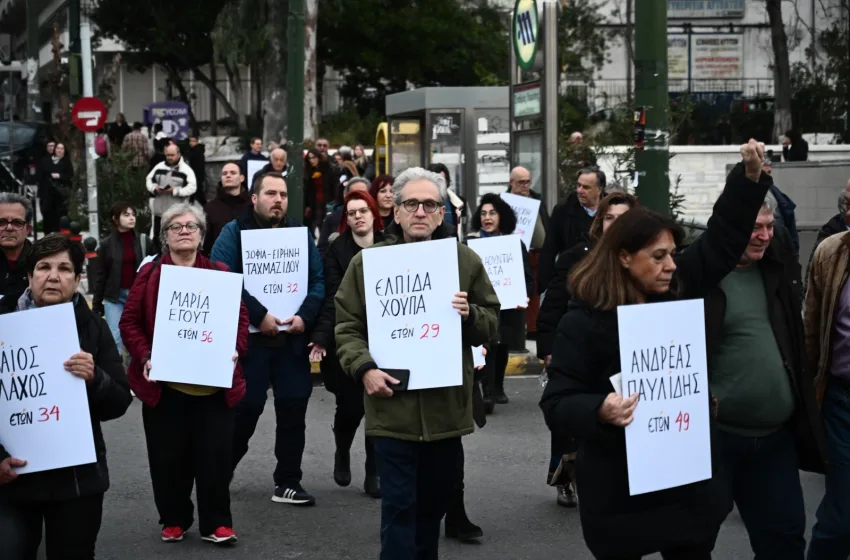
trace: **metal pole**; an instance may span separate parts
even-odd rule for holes
[[[288,121],[287,131],[289,150],[289,160],[292,165],[292,170],[287,181],[290,215],[302,217],[304,200],[303,181],[304,92],[305,44],[305,17],[304,0],[290,0],[287,31],[288,39],[287,59]]]
[[[26,113],[29,121],[34,121],[38,120],[38,113],[40,112],[39,101],[40,94],[37,78],[39,54],[38,33],[38,14],[36,6],[36,0],[26,0],[26,18],[27,34],[26,38],[27,54],[26,68],[27,86],[27,109]]]
[[[636,105],[646,110],[645,148],[636,153],[635,161],[638,178],[636,193],[640,198],[642,205],[665,214],[669,214],[669,134],[668,130],[669,112],[667,54],[667,3],[663,0],[646,0],[635,3],[636,73]]]
[[[85,149],[88,205],[89,233],[92,237],[99,238],[99,226],[96,167],[93,155],[95,134],[88,131],[85,135]],[[91,44],[91,27],[87,11],[87,2],[80,6],[82,11],[80,18],[80,34],[83,84],[83,97],[93,97],[92,55]]]
[[[519,81],[516,55],[512,42],[509,48],[509,77],[510,81],[509,110],[510,133],[509,140],[509,168],[511,169],[518,165],[517,150],[517,144],[515,132],[517,127],[514,118],[514,87]],[[513,19],[513,11],[510,12],[511,22]]]
[[[543,75],[544,91],[544,141],[542,194],[545,206],[551,211],[557,203],[559,198],[558,179],[557,107],[558,82],[557,45],[557,10],[558,6],[554,1],[544,2],[544,71]]]

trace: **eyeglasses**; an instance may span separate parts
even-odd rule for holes
[[[348,218],[354,218],[358,215],[364,216],[370,213],[371,211],[367,206],[366,208],[362,208],[349,211],[346,212]]]
[[[176,234],[181,233],[185,227],[188,232],[193,233],[200,229],[200,225],[196,223],[191,222],[186,224],[173,224],[168,227],[168,230]]]
[[[0,230],[4,230],[8,229],[13,231],[17,231],[21,230],[26,227],[27,223],[26,221],[17,219],[11,220],[4,219],[0,219]]]
[[[421,205],[426,213],[431,214],[435,213],[441,205],[441,203],[432,200],[420,201],[413,199],[409,199],[401,202],[401,204],[407,212],[412,213],[417,212],[420,205]]]

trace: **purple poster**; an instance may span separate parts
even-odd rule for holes
[[[189,135],[190,131],[189,127],[190,123],[188,106],[184,103],[179,101],[167,101],[150,104],[144,110],[144,124],[150,128],[157,123],[161,123],[163,127],[163,132],[169,137],[175,140],[185,140]]]

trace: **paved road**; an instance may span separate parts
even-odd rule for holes
[[[99,558],[124,560],[157,558],[206,559],[213,558],[234,559],[365,560],[378,558],[379,503],[363,495],[359,487],[338,488],[331,478],[333,449],[331,426],[333,397],[322,388],[315,389],[309,411],[304,486],[317,496],[317,507],[302,509],[270,502],[272,487],[274,417],[271,405],[266,408],[250,451],[240,467],[232,486],[234,522],[242,541],[231,549],[218,549],[201,541],[194,526],[185,542],[167,545],[159,542],[157,519],[150,487],[139,403],[135,403],[123,419],[104,425],[113,483],[106,499],[104,521],[98,548]],[[467,452],[467,503],[472,519],[483,527],[486,537],[476,546],[442,540],[441,558],[448,560],[491,560],[495,557],[536,560],[553,558],[590,559],[582,541],[577,512],[556,506],[552,490],[544,484],[549,439],[536,404],[541,390],[536,379],[510,378],[505,382],[512,403],[499,407],[484,429],[464,439]],[[733,513],[720,535],[716,559],[752,558],[740,518]],[[823,490],[821,477],[804,475],[809,527]],[[363,454],[359,449],[354,456],[354,478],[361,483]]]

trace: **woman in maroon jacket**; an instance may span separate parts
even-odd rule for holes
[[[155,501],[163,528],[161,537],[164,542],[179,542],[193,522],[192,486],[194,481],[198,497],[199,528],[203,539],[217,544],[235,542],[230,506],[229,484],[235,406],[245,394],[245,383],[239,359],[247,349],[248,325],[247,309],[241,304],[232,387],[226,390],[209,386],[153,381],[149,379],[161,265],[172,265],[226,271],[226,266],[208,259],[199,252],[206,229],[206,217],[199,205],[175,204],[163,214],[161,224],[163,258],[143,266],[130,292],[120,323],[121,336],[132,359],[128,373],[130,386],[143,404],[143,420]]]

